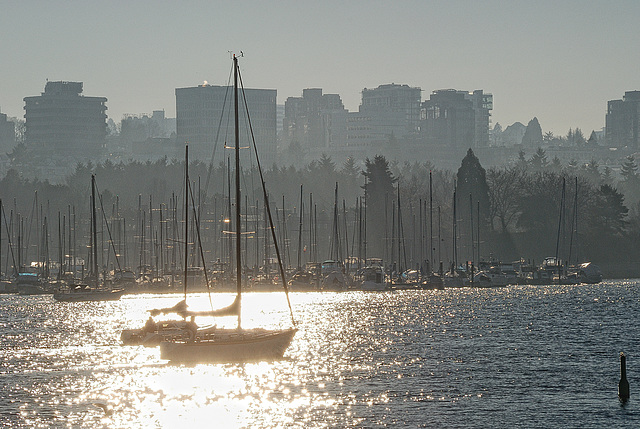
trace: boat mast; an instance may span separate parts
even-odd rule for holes
[[[430,170],[429,175],[429,219],[430,223],[429,232],[429,253],[430,257],[429,264],[429,274],[432,274],[434,272],[433,267],[434,262],[433,253],[434,248],[433,243],[433,204],[432,181],[432,173]]]
[[[452,235],[453,257],[453,261],[452,276],[455,272],[455,269],[457,269],[457,217],[456,219],[457,213],[457,188],[455,182],[454,185],[453,200],[453,204]]]
[[[98,282],[98,265],[97,254],[98,256],[97,247],[97,241],[96,206],[95,183],[95,175],[92,174],[92,197],[91,201],[92,205],[92,230],[93,244],[92,248],[93,256],[93,268],[92,266],[93,273],[92,273],[95,277],[96,285]]]
[[[185,213],[184,222],[185,220],[184,239],[185,244],[184,247],[184,295],[185,301],[187,297],[188,259],[188,252],[189,248],[188,239],[188,232],[189,204],[189,180],[188,165],[189,161],[188,154],[188,143],[185,147],[185,192],[184,196],[185,200]]]
[[[301,262],[302,246],[303,212],[303,186],[301,183],[300,188],[300,195],[299,218],[299,225],[297,257],[297,268],[299,272],[301,269]]]
[[[238,81],[238,65],[237,58],[234,53],[233,59],[234,67],[234,111],[235,133],[235,159],[236,213],[235,219],[236,231],[236,278],[238,302],[238,329],[241,325],[240,299],[241,293],[241,289],[242,273],[241,269],[242,265],[241,256],[241,215],[240,170],[239,132]]]

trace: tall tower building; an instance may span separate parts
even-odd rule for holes
[[[186,142],[194,159],[210,160],[216,143],[221,147],[226,141],[228,145],[233,145],[234,140],[233,111],[233,87],[205,85],[176,89],[176,144],[183,147]],[[269,89],[244,89],[254,137],[262,165],[269,166],[276,162],[277,152],[276,121],[277,114],[276,103],[277,91]],[[239,96],[240,145],[247,147],[251,145],[251,131],[248,126],[247,109],[244,105],[244,97]],[[220,150],[220,156],[224,156]]]
[[[283,141],[286,147],[293,142],[299,143],[304,150],[325,150],[334,145],[336,136],[344,134],[346,111],[339,94],[323,94],[323,90],[319,88],[309,88],[303,90],[302,97],[288,97],[285,104],[285,115],[283,121]]]
[[[420,114],[421,89],[417,87],[410,87],[405,84],[397,84],[394,83],[381,85],[373,89],[363,89],[362,94],[362,102],[359,111],[366,114],[372,112],[382,113],[386,112],[393,113],[401,113],[404,122],[405,134],[415,134],[418,130]]]
[[[45,90],[41,95],[24,98],[25,106],[25,138],[28,149],[43,151],[57,156],[79,159],[90,159],[99,156],[104,145],[107,132],[106,97],[89,97],[81,95],[83,90],[83,82],[50,81],[46,83]]]
[[[605,139],[609,147],[637,149],[640,148],[640,91],[626,91],[622,100],[610,100],[607,104]]]
[[[3,154],[11,151],[15,145],[16,141],[15,134],[15,126],[14,122],[8,120],[6,114],[0,113],[0,150]]]
[[[461,91],[453,89],[445,89],[432,92],[429,99],[422,103],[420,130],[422,137],[431,145],[438,145],[458,149],[485,147],[489,146],[489,126],[493,100],[491,94],[485,94],[482,89],[471,92]]]

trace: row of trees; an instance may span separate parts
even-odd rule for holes
[[[631,156],[622,164],[622,180],[614,181],[609,170],[600,168],[595,162],[582,166],[545,162],[546,156],[541,149],[529,159],[523,156],[515,165],[485,170],[470,149],[457,172],[439,169],[431,163],[400,164],[388,161],[382,156],[367,159],[361,168],[351,157],[339,165],[326,155],[300,169],[272,167],[264,173],[272,204],[294,216],[300,209],[300,184],[304,191],[305,213],[309,213],[311,198],[321,218],[331,219],[334,207],[334,188],[339,185],[339,205],[347,209],[341,222],[346,230],[342,237],[353,242],[360,229],[355,223],[359,216],[366,218],[367,256],[390,257],[389,248],[394,237],[407,247],[407,264],[421,264],[429,257],[432,264],[452,262],[456,249],[459,261],[495,258],[505,260],[524,258],[537,260],[558,253],[562,259],[597,261],[606,268],[640,260],[640,252],[632,243],[640,237],[639,176],[636,160]],[[129,219],[135,219],[140,205],[159,205],[182,195],[185,162],[164,159],[154,162],[80,164],[64,185],[52,185],[45,181],[28,181],[12,170],[0,182],[0,193],[5,209],[27,214],[34,209],[34,196],[36,192],[40,211],[54,217],[56,212],[66,213],[72,205],[79,216],[88,216],[91,173],[95,174],[105,209]],[[196,161],[190,164],[190,174],[204,206],[214,200],[225,201],[229,186],[227,165],[212,166]],[[243,171],[244,196],[251,202],[259,200],[258,175],[254,168]],[[293,221],[288,236],[293,238],[297,222]],[[361,206],[366,208],[366,214],[355,212]]]

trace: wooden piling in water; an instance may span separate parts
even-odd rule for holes
[[[620,379],[618,388],[618,392],[619,398],[622,403],[626,403],[629,399],[630,393],[629,385],[626,374],[626,356],[622,351],[620,354]]]

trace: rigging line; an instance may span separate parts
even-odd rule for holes
[[[249,159],[251,168],[249,169],[250,175],[251,190],[252,196],[252,200],[256,200],[256,195],[254,183],[255,183],[255,179],[254,172],[255,168],[254,161],[254,155],[252,151],[249,151]],[[247,136],[251,135],[251,131],[250,126],[251,126],[250,119],[248,112],[248,106],[245,99],[244,101],[247,114],[244,121],[245,131]],[[247,179],[244,174],[242,177],[243,183],[245,183],[245,189],[249,190],[249,186],[247,186]],[[241,149],[247,148],[249,149],[252,147],[249,146],[245,147],[241,147]]]
[[[198,246],[203,266],[203,270],[207,286],[208,296],[210,304],[212,311],[214,310],[211,295],[211,289],[206,267],[200,232],[200,228],[199,219],[195,205],[195,200],[193,194],[193,190],[190,183],[188,183],[189,194],[192,204],[195,227],[196,232],[198,241]]]
[[[278,261],[279,269],[292,321],[293,325],[296,326],[296,324],[289,296],[289,289],[286,281],[284,269],[282,263],[279,246],[277,242],[275,230],[267,193],[265,180],[258,155],[254,132],[250,120],[249,122],[249,127],[251,134],[251,141],[255,153],[255,157],[260,177],[264,200],[268,218],[271,229],[272,237]],[[238,67],[238,75],[242,91],[242,95],[247,111],[247,117],[249,116],[242,78]]]
[[[216,135],[214,142],[212,154],[209,166],[207,175],[207,179],[205,183],[205,197],[207,194],[208,188],[214,167],[214,163],[216,150],[218,146],[219,138],[222,127],[222,122],[224,117],[224,113],[226,109],[227,102],[227,98],[229,94],[230,90],[230,85],[233,68],[233,66],[230,71],[229,77],[227,82],[226,89],[217,130]],[[227,119],[227,125],[226,129],[228,129],[229,116]]]
[[[6,210],[3,210],[2,200],[0,198],[0,213],[1,213],[4,220],[5,226],[5,230],[7,231],[7,235],[8,243],[13,263],[14,272],[17,277],[18,271],[18,267],[16,266],[16,262],[13,247],[13,245],[11,241],[11,236],[9,233],[9,229],[6,217]]]
[[[114,253],[114,256],[119,270],[122,271],[122,267],[121,267],[117,253],[114,245],[112,236],[108,221],[107,221],[103,205],[102,195],[99,191],[97,184],[95,184],[96,190],[97,192],[103,219],[105,223],[107,230],[109,238],[109,243]]]
[[[29,220],[27,234],[25,242],[26,242],[26,245],[25,260],[28,259],[31,234],[32,227],[33,221],[34,211],[36,212],[36,216],[38,216],[37,205],[37,191],[35,191],[34,198],[32,205],[31,212],[29,216]],[[39,243],[36,245],[39,246]]]

